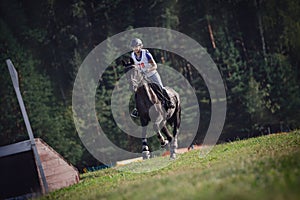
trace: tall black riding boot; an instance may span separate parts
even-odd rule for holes
[[[171,100],[170,97],[167,92],[166,89],[164,89],[162,88],[163,93],[166,100],[166,105],[167,109],[171,108],[175,108],[175,106]]]

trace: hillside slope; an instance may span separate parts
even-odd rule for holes
[[[111,169],[107,169],[91,173],[83,174],[79,184],[60,190],[56,191],[45,196],[41,199],[144,199],[244,199],[299,199],[300,195],[300,131],[277,134],[248,139],[215,146],[211,152],[204,158],[200,158],[200,150],[194,150],[181,155],[174,161],[166,167],[159,170],[146,173],[133,173]],[[125,167],[138,170],[139,167],[151,166],[164,161],[168,157],[161,157],[138,163],[134,163]]]

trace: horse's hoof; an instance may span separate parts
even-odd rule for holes
[[[171,153],[170,156],[170,160],[175,160],[176,158],[176,154],[175,153]]]
[[[161,143],[161,148],[164,148],[169,144],[168,140],[163,140],[165,141]]]
[[[143,160],[150,159],[150,151],[143,151],[142,154]]]

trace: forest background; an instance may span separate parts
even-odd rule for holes
[[[0,146],[6,145],[28,139],[24,123],[5,61],[10,58],[19,72],[20,88],[35,137],[40,137],[66,158],[70,162],[80,169],[101,164],[89,154],[81,142],[75,128],[72,115],[72,89],[79,66],[91,50],[104,40],[120,32],[140,27],[160,27],[169,28],[185,34],[194,39],[205,48],[219,68],[225,85],[227,98],[227,112],[226,121],[219,142],[223,142],[275,132],[288,131],[300,127],[300,61],[300,1],[296,0],[184,0],[144,0],[140,1],[80,0],[65,1],[1,0],[0,5],[0,132]],[[96,103],[97,113],[102,125],[111,130],[110,139],[132,151],[139,151],[141,141],[125,138],[114,122],[110,107],[110,97],[114,84],[124,72],[117,59],[106,71],[97,93]],[[201,78],[187,61],[169,52],[164,52],[154,49],[149,49],[158,63],[165,63],[179,72],[187,79],[196,91],[201,111],[198,133],[193,142],[200,145],[209,125],[210,113],[210,101],[207,89]]]

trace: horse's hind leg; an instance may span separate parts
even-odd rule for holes
[[[164,138],[161,132],[160,128],[160,124],[159,122],[155,122],[153,126],[154,130],[157,134],[157,138],[158,138],[161,144],[161,147],[164,148],[169,144],[169,141]],[[171,138],[171,135],[170,136]]]
[[[164,138],[160,131],[157,131],[157,137],[160,141],[162,149],[163,148],[165,148],[169,143],[169,141]]]
[[[161,128],[163,129],[161,129],[164,134],[167,138],[167,139],[170,143],[173,139],[173,137],[170,133],[166,126],[166,125]]]
[[[178,146],[178,135],[176,135],[172,141],[170,145],[170,159],[176,159],[176,155]]]
[[[170,145],[170,159],[176,159],[176,155],[178,146],[178,136],[179,130],[179,126],[175,121],[173,129],[173,139]]]
[[[179,107],[173,120],[174,124],[173,122],[173,137],[174,137],[170,145],[170,159],[176,159],[176,155],[177,151],[176,153],[178,146],[178,136],[179,130],[181,119],[181,112],[180,107]]]

